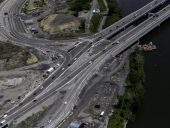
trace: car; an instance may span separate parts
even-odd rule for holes
[[[20,103],[19,106],[22,106],[23,104],[24,103]]]
[[[116,44],[119,44],[120,42],[121,41],[116,41]]]
[[[15,102],[16,101],[11,101],[11,104],[14,104]]]
[[[5,119],[1,121],[0,124],[1,126],[7,121]]]
[[[65,68],[62,68],[63,71]]]
[[[36,95],[38,93],[34,92],[33,95]]]
[[[67,102],[67,101],[65,101],[64,103],[66,106]]]
[[[6,12],[4,12],[4,15],[8,15],[8,13]]]
[[[92,64],[92,61],[89,61],[90,64]]]
[[[2,118],[6,118],[7,116],[7,114],[4,114]]]
[[[52,120],[49,120],[48,123],[51,123]]]
[[[43,89],[45,87],[41,86],[40,89]]]
[[[59,62],[58,64],[57,62],[57,66],[60,66]]]
[[[6,124],[1,128],[8,128],[8,124]]]
[[[77,60],[77,58],[74,58],[74,60]]]
[[[36,100],[36,99],[32,101],[34,102],[38,101]]]

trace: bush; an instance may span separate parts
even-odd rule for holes
[[[100,24],[101,18],[102,20],[102,15],[97,13],[93,15],[91,21],[90,27],[90,31],[94,33],[98,31],[98,28]]]
[[[78,12],[84,10],[89,10],[90,8],[90,2],[93,0],[68,0],[70,6],[69,9],[73,11]]]
[[[103,0],[98,0],[99,5],[100,9],[101,12],[105,12],[106,10],[106,6]]]
[[[141,84],[144,79],[144,75],[143,64],[144,64],[143,57],[139,49],[136,49],[135,52],[130,55],[129,62],[129,72],[126,82],[127,80],[127,86],[124,95],[119,97],[119,104],[117,105],[115,110],[109,121],[108,128],[123,128],[124,126],[124,121],[127,120],[133,121],[134,119],[134,113],[136,113],[138,109],[141,105],[143,99],[144,93],[144,86]]]
[[[111,25],[117,21],[122,17],[121,15],[121,11],[118,6],[118,4],[116,0],[106,0],[108,4],[109,12],[108,11],[108,16],[104,25],[103,24],[103,28],[105,28]]]

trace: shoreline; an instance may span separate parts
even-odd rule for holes
[[[128,62],[129,62],[128,68],[129,72],[126,79],[125,87],[125,91],[123,95],[118,97],[119,102],[118,103],[114,109],[114,111],[110,117],[109,119],[108,128],[115,128],[117,127],[122,128],[126,128],[129,121],[134,121],[135,119],[135,115],[138,109],[141,105],[143,100],[144,93],[144,89],[143,82],[145,77],[144,68],[143,70],[144,64],[143,55],[141,51],[137,48],[135,48],[135,50],[130,54]]]

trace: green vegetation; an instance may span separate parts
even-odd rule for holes
[[[30,13],[32,11],[37,9],[46,5],[45,0],[35,0],[34,3],[34,7],[31,9],[29,9],[29,1],[26,2],[23,7],[21,11],[26,14]]]
[[[106,6],[103,0],[98,0],[99,5],[100,9],[101,12],[105,12],[106,10]]]
[[[119,103],[116,107],[114,112],[109,121],[108,128],[124,128],[124,121],[128,120],[133,121],[134,119],[134,115],[137,111],[142,102],[144,93],[144,88],[142,84],[142,83],[144,80],[144,74],[143,63],[144,65],[143,57],[139,49],[136,49],[135,52],[130,55],[129,62],[129,68],[130,70],[128,76],[126,80],[127,84],[125,93],[124,95],[119,97]]]
[[[34,1],[35,7],[42,7],[46,4],[44,0],[36,0]]]
[[[91,21],[90,27],[90,31],[94,33],[98,31],[98,28],[100,24],[101,18],[102,20],[102,15],[97,13],[93,15]]]
[[[103,28],[105,28],[109,26],[119,20],[122,16],[121,15],[121,11],[118,6],[117,0],[106,0],[107,2],[108,4],[109,2],[108,6],[109,10],[108,12],[108,16],[104,25],[103,24]]]
[[[81,20],[79,28],[80,29],[75,32],[77,33],[84,33],[85,31],[85,21],[83,20]]]
[[[29,5],[28,1],[27,1],[21,10],[21,12],[25,13],[23,14],[28,14],[28,3]]]
[[[69,4],[69,8],[70,10],[75,12],[75,15],[77,15],[79,11],[85,10],[89,10],[90,8],[90,4],[92,0],[67,0],[67,1]]]
[[[1,3],[5,0],[0,0],[0,4]]]

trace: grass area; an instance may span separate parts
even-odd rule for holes
[[[27,59],[26,64],[29,65],[33,64],[38,62],[38,58],[33,54],[31,54],[31,56]]]
[[[83,20],[81,20],[79,28],[80,29],[75,32],[77,33],[84,33],[85,31],[85,21]]]
[[[26,2],[21,10],[24,14],[29,14],[31,10],[32,11],[35,10],[46,5],[45,0],[35,0],[34,3],[34,9],[33,7],[30,11],[29,6],[29,2],[31,1],[28,1]]]
[[[79,11],[85,10],[89,10],[90,8],[90,4],[92,0],[67,0],[67,1],[69,5],[69,10],[74,11],[74,15],[76,15],[77,16]]]
[[[144,72],[143,65],[144,63],[142,53],[138,50],[140,49],[136,49],[135,52],[130,55],[129,62],[129,72],[128,76],[126,80],[127,84],[126,88],[125,93],[124,95],[119,97],[119,103],[116,107],[114,112],[109,121],[108,128],[124,128],[124,121],[130,120],[128,121],[133,121],[135,118],[134,114],[135,114],[142,103],[144,92],[144,87],[142,84],[142,83],[144,80]]]
[[[108,11],[108,16],[104,25],[103,24],[103,28],[105,28],[111,25],[117,21],[122,17],[121,15],[121,11],[119,7],[118,6],[117,0],[106,0],[108,4],[109,12]]]
[[[105,12],[106,10],[106,6],[103,0],[98,0],[98,2],[100,9],[101,12]]]
[[[97,13],[93,15],[91,21],[90,27],[90,31],[94,33],[97,32],[100,24],[101,18],[102,20],[102,15],[98,13]]]
[[[105,28],[111,25],[119,20],[120,20],[120,15],[114,14],[112,15],[107,17],[104,25],[103,28]]]

